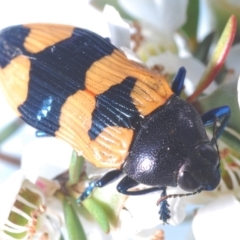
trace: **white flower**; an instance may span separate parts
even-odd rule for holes
[[[25,178],[25,173],[21,170],[15,172],[4,182],[0,186],[1,193],[4,193],[1,198],[0,213],[0,237],[5,240],[24,239],[38,239],[44,237],[47,239],[51,239],[56,240],[60,239],[60,222],[53,219],[53,215],[47,215],[46,206],[46,199],[43,193],[39,190],[37,186],[33,184]]]
[[[193,230],[194,236],[196,240],[211,240],[213,239],[224,240],[228,239],[235,240],[239,239],[239,233],[240,211],[240,204],[238,200],[231,194],[222,195],[217,198],[197,211],[196,215],[193,221]]]
[[[35,182],[39,176],[49,179],[52,179],[65,171],[69,168],[72,152],[72,147],[67,143],[52,137],[47,137],[43,138],[39,138],[33,141],[26,146],[23,151],[21,164],[21,168],[24,169],[27,174],[28,179]]]
[[[3,194],[4,190],[8,193],[8,198],[10,199],[2,199],[0,207],[1,207],[0,216],[0,225],[2,226],[5,222],[8,217],[10,211],[12,206],[13,206],[15,199],[15,198],[21,187],[23,181],[25,177],[23,172],[21,171],[16,171],[12,176],[8,178],[5,182],[0,185],[1,192],[2,192]],[[8,192],[9,187],[12,187],[11,191]]]
[[[23,151],[22,160],[22,169],[19,173],[15,172],[13,176],[17,176],[3,183],[5,187],[2,192],[7,192],[6,196],[6,200],[9,206],[9,208],[3,201],[2,207],[7,211],[1,211],[0,219],[2,224],[6,224],[6,220],[11,211],[11,207],[18,197],[16,197],[20,190],[29,187],[35,194],[36,192],[42,197],[44,204],[44,211],[38,217],[36,220],[36,226],[25,227],[28,231],[28,235],[23,237],[30,236],[34,239],[37,239],[44,234],[45,238],[48,234],[50,240],[60,239],[60,234],[63,234],[67,240],[67,226],[65,225],[62,204],[62,202],[53,196],[60,187],[58,182],[51,180],[51,179],[68,170],[72,153],[72,148],[66,143],[53,137],[48,137],[44,138],[40,138],[27,145]],[[106,235],[100,228],[97,223],[92,220],[91,218],[79,215],[80,220],[84,228],[84,230],[89,240],[96,239],[103,240],[107,239],[111,240],[110,235]],[[13,191],[8,192],[4,189],[10,189],[14,187]],[[31,200],[29,200],[28,204],[31,204]],[[34,184],[27,180],[30,179]],[[5,235],[3,240],[7,239]],[[7,183],[10,181],[11,185]]]
[[[149,237],[151,236],[155,228],[161,226],[163,222],[159,218],[159,214],[160,206],[157,206],[156,203],[160,196],[161,191],[157,191],[157,192],[144,195],[136,196],[129,196],[126,200],[122,209],[119,216],[119,224],[118,228],[116,232],[118,236],[119,235],[124,239],[128,237],[131,239],[135,239],[136,235],[140,237],[145,230],[149,230]],[[171,217],[168,222],[169,224],[173,225],[177,225],[181,223],[184,219],[186,215],[184,207],[185,207],[185,198],[173,198],[168,200],[169,206],[170,204]],[[172,189],[168,189],[168,193],[176,193],[177,189]]]
[[[108,31],[105,20],[103,17],[101,12],[95,9],[89,4],[87,0],[78,1],[74,0],[63,1],[55,0],[50,1],[44,0],[35,3],[30,0],[22,0],[21,3],[17,1],[12,2],[8,1],[2,3],[1,8],[4,9],[0,17],[0,29],[13,25],[17,25],[27,23],[32,23],[36,22],[45,23],[54,23],[77,26],[87,28],[100,34],[104,35],[108,35]],[[11,12],[11,16],[7,13]]]
[[[188,1],[186,0],[175,1],[159,0],[145,0],[135,1],[119,0],[120,6],[134,18],[139,21],[135,24],[135,29],[132,29],[132,47],[144,62],[152,55],[156,55],[165,51],[177,52],[177,44],[174,35],[179,28],[185,23],[186,19],[186,12]]]
[[[168,51],[165,51],[167,52],[154,56],[150,56],[147,61],[146,64],[150,69],[154,67],[155,65],[159,66],[163,66],[163,69],[162,74],[165,74],[173,76],[175,75],[180,67],[185,67],[186,69],[186,76],[184,84],[185,84],[185,92],[187,95],[191,95],[195,89],[196,86],[205,70],[206,67],[202,62],[195,58],[191,56],[185,57],[180,57],[173,53]],[[210,93],[216,88],[216,84],[213,82],[205,91],[205,93],[209,94]]]
[[[108,185],[103,188],[98,188],[94,190],[93,194],[94,198],[95,198],[106,204],[113,210],[115,215],[117,219],[117,226],[110,231],[114,239],[138,239],[137,237],[138,235],[140,239],[144,231],[148,230],[150,238],[155,228],[160,226],[164,223],[159,219],[159,214],[160,206],[157,206],[157,201],[160,197],[161,191],[150,193],[145,195],[133,196],[129,196],[121,194],[117,192],[116,186],[121,179],[120,179]],[[170,206],[171,216],[168,223],[175,226],[181,223],[184,219],[186,215],[185,210],[185,206],[188,199],[184,197],[180,198],[168,198],[168,202]],[[86,163],[86,170],[87,174],[90,179],[90,182],[97,178],[101,177],[106,171],[106,169],[100,169],[93,166],[92,164]],[[167,188],[167,194],[173,194],[183,192],[178,188]],[[138,185],[137,188],[138,190],[146,188],[146,186],[142,185]]]
[[[161,32],[171,34],[181,27],[185,23],[186,19],[186,11],[188,3],[188,0],[170,0],[172,1],[166,0],[130,0],[132,1],[124,0],[118,0],[119,4],[131,15],[137,19],[143,22],[147,23],[155,28]]]
[[[62,207],[62,203],[54,196],[55,192],[60,189],[60,185],[56,181],[52,181],[53,178],[62,173],[68,169],[72,153],[72,148],[67,143],[52,137],[46,137],[37,139],[26,146],[23,152],[22,159],[22,170],[15,172],[11,178],[3,183],[4,189],[1,191],[6,193],[6,203],[1,201],[1,205],[5,211],[1,211],[0,219],[3,226],[3,231],[8,225],[9,220],[6,220],[12,210],[12,207],[17,198],[19,201],[19,195],[23,191],[20,189],[30,189],[35,195],[36,193],[41,197],[42,201],[38,208],[44,209],[37,215],[37,219],[28,217],[28,225],[24,228],[20,225],[15,226],[19,232],[18,228],[26,231],[26,233],[21,239],[26,239],[30,236],[34,239],[38,239],[44,235],[48,239],[60,239],[60,230],[64,232],[64,219]],[[30,198],[27,204],[29,205],[33,204]],[[12,238],[4,236],[3,240]],[[32,221],[36,225],[30,225]],[[5,189],[11,189],[11,191],[3,190]],[[36,210],[35,211],[31,214],[35,214]]]
[[[124,21],[116,10],[112,7],[108,5],[106,5],[103,11],[103,14],[106,20],[110,33],[110,35],[111,43],[115,46],[119,48],[122,47],[130,47],[130,26]]]

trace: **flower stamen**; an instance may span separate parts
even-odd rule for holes
[[[21,188],[16,197],[14,204],[11,208],[8,218],[5,223],[2,227],[2,231],[0,233],[4,239],[28,239],[32,237],[36,233],[39,219],[43,213],[45,213],[46,209],[45,204],[45,198],[42,192],[37,189],[33,184],[26,180],[24,180]]]

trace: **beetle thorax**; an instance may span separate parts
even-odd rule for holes
[[[189,159],[196,146],[203,142],[209,142],[201,119],[199,115],[192,106],[183,100],[176,96],[173,96],[165,105],[157,109],[144,119],[140,124],[135,134],[134,139],[129,154],[123,167],[123,171],[130,177],[139,182],[147,185],[156,186],[177,186],[178,174],[180,169],[185,163],[186,159]]]

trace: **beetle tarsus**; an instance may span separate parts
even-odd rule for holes
[[[89,184],[89,185],[80,196],[77,200],[77,204],[79,204],[83,201],[88,197],[89,197],[92,192],[96,186],[96,181],[92,182]]]
[[[123,174],[121,170],[113,170],[108,172],[99,179],[96,180],[90,183],[89,185],[84,191],[78,199],[77,202],[79,204],[88,197],[90,196],[90,195],[96,187],[100,187],[100,188],[105,186],[110,183],[114,181]]]
[[[216,121],[218,121],[220,122],[220,126],[219,127],[214,129],[214,135],[213,137],[215,141],[218,139],[225,128],[227,124],[231,114],[231,111],[229,107],[227,106],[224,106],[220,107],[213,109],[202,115],[202,120],[205,127],[209,126],[216,125]],[[212,144],[212,141],[211,142]]]

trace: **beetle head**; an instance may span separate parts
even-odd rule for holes
[[[124,172],[131,178],[140,183],[152,186],[168,186],[175,187],[179,185],[182,189],[190,192],[194,192],[200,190],[213,190],[219,184],[220,178],[219,168],[220,162],[217,150],[212,145],[208,138],[201,118],[192,106],[180,98],[173,96],[164,106],[158,109],[142,121],[138,130],[135,135],[129,154],[122,168]]]
[[[214,190],[218,185],[220,181],[220,172],[219,170],[220,164],[218,151],[209,143],[202,143],[196,147],[193,151],[191,158],[186,160],[185,162],[179,170],[178,177],[178,184],[182,189],[190,192],[194,192],[200,189],[208,191]]]

